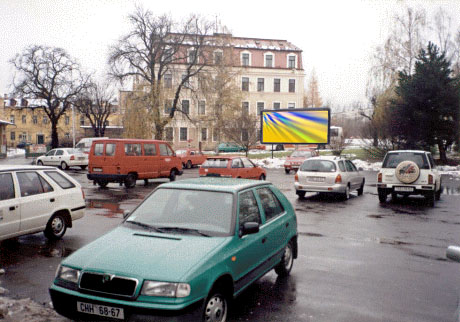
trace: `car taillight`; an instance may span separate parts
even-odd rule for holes
[[[433,176],[432,175],[428,175],[428,184],[433,184]]]
[[[382,181],[382,173],[378,173],[378,183],[381,183]]]
[[[70,158],[70,160],[75,160],[75,156],[73,155],[71,155]]]
[[[295,177],[295,182],[298,182],[298,175],[296,172]]]
[[[83,188],[81,188],[82,196],[84,200],[85,198],[85,194]]]
[[[336,177],[335,181],[336,185],[337,183],[341,183],[342,181],[341,175],[339,173]]]

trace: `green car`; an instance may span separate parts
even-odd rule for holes
[[[235,143],[221,143],[217,146],[216,151],[217,153],[224,152],[245,152],[246,150],[244,147],[239,145]]]
[[[231,301],[252,283],[274,268],[278,275],[285,276],[289,274],[297,254],[297,224],[295,212],[287,198],[270,182],[242,179],[204,177],[162,184],[147,197],[117,228],[77,251],[63,261],[57,271],[50,293],[54,308],[60,314],[74,320],[197,321],[227,321]]]

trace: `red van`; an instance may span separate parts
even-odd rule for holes
[[[128,188],[134,187],[137,180],[144,180],[148,183],[148,179],[157,178],[168,178],[172,181],[176,180],[176,175],[182,175],[182,161],[175,153],[166,141],[150,140],[128,139],[105,139],[93,141],[89,155],[88,178],[104,188],[110,182],[116,182],[123,184]]]

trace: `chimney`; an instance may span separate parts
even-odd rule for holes
[[[16,105],[16,100],[12,98],[10,100],[10,107],[15,107]]]
[[[21,107],[27,107],[28,105],[28,101],[26,99],[22,98],[21,101]]]

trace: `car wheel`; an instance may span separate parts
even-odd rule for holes
[[[85,165],[83,165],[79,167],[83,170],[84,170],[88,167]]]
[[[259,178],[259,180],[265,180],[266,178],[264,174],[261,174]]]
[[[349,184],[348,184],[345,189],[345,192],[343,193],[343,197],[346,201],[347,200],[350,198],[350,188]]]
[[[391,193],[391,195],[392,201],[396,201],[398,197],[399,196],[395,193]]]
[[[296,194],[297,194],[299,198],[304,198],[306,193],[305,191],[296,190]]]
[[[290,241],[286,246],[283,256],[280,263],[276,266],[275,267],[275,271],[278,275],[282,277],[287,276],[289,275],[293,265],[294,259],[294,249],[292,241]]]
[[[66,162],[62,162],[60,166],[61,169],[63,170],[67,170],[68,168],[68,166]]]
[[[56,240],[62,238],[66,231],[67,227],[66,221],[64,215],[59,213],[54,215],[53,215],[49,221],[44,232],[45,237],[46,237],[51,240]]]
[[[387,194],[383,191],[384,190],[378,189],[378,194],[379,202],[381,203],[385,203],[387,198]]]
[[[169,179],[171,182],[176,180],[176,172],[175,170],[171,170],[170,174]]]
[[[97,180],[96,182],[101,188],[105,188],[108,184],[108,181],[102,180]]]
[[[192,163],[189,159],[189,161],[187,161],[186,167],[187,169],[191,169],[192,167]]]
[[[38,167],[39,166],[43,166],[43,162],[40,160],[38,161],[37,162]]]
[[[440,200],[441,196],[441,186],[437,192],[436,190],[435,196],[435,200],[438,201]]]
[[[434,207],[435,203],[435,198],[436,198],[434,190],[433,192],[431,192],[425,195],[425,197],[429,206],[432,207]]]
[[[285,173],[288,174],[290,173],[290,169],[286,169],[285,167]]]
[[[365,180],[364,178],[362,184],[359,189],[357,189],[358,196],[364,195],[363,194],[365,182]]]
[[[136,178],[135,174],[131,173],[129,174],[128,174],[124,181],[125,187],[129,189],[129,188],[133,188],[136,184]]]
[[[203,321],[219,322],[223,322],[227,321],[229,302],[228,297],[222,292],[218,288],[214,288],[210,293],[205,303],[203,315]]]

